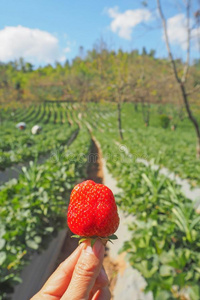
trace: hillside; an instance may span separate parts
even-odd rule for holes
[[[23,60],[23,59],[5,64],[1,63],[0,68],[0,103],[5,104],[11,104],[19,107],[19,103],[28,104],[32,102],[47,100],[69,100],[85,102],[88,101],[99,101],[103,100],[112,101],[116,101],[119,93],[123,96],[123,101],[128,101],[150,103],[172,103],[178,106],[182,105],[180,96],[169,61],[165,59],[158,59],[154,57],[155,51],[152,50],[149,54],[144,53],[140,55],[136,49],[129,53],[121,50],[117,52],[111,51],[104,49],[100,51],[94,50],[88,51],[86,57],[76,57],[70,64],[67,60],[64,66],[57,62],[55,66],[49,65],[35,69],[33,65]],[[198,104],[200,99],[198,90],[195,90],[200,81],[200,70],[198,62],[189,69],[187,88],[190,94],[190,102]],[[176,61],[180,75],[183,69],[183,64],[180,59]]]

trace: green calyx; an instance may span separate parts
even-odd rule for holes
[[[107,241],[111,242],[112,243],[113,243],[112,240],[115,240],[119,238],[114,234],[107,237],[93,236],[90,237],[86,236],[75,235],[72,235],[71,238],[76,238],[80,239],[79,242],[79,244],[87,240],[90,240],[91,242],[91,247],[93,247],[97,239],[101,240],[104,245],[106,245]]]

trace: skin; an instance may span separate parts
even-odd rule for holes
[[[63,262],[60,265],[47,281],[42,288],[36,295],[31,298],[31,300],[110,300],[111,296],[108,287],[108,278],[104,270],[102,265],[105,252],[105,248],[101,241],[97,240],[92,248],[88,241],[83,243],[79,245],[75,251]]]

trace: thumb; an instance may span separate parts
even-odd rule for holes
[[[73,273],[72,278],[67,290],[61,299],[62,300],[77,300],[81,299],[84,300],[88,300],[91,291],[99,274],[102,267],[103,260],[105,251],[105,247],[100,240],[97,240],[92,248],[87,242],[86,247],[82,252],[77,263]]]

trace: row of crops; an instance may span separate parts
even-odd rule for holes
[[[128,252],[128,257],[132,266],[141,272],[147,283],[146,291],[152,291],[155,299],[183,299],[184,294],[189,294],[191,299],[199,299],[200,293],[199,287],[200,279],[200,239],[199,235],[200,229],[200,217],[194,208],[194,204],[182,194],[178,185],[168,179],[163,175],[159,175],[159,170],[153,170],[150,165],[148,168],[144,164],[135,162],[135,160],[128,157],[112,142],[108,144],[108,139],[103,139],[99,136],[104,154],[107,158],[107,165],[110,171],[117,179],[119,187],[124,191],[118,198],[118,204],[125,213],[137,216],[129,228],[132,233],[132,239],[126,242],[122,250]],[[117,159],[113,157],[113,152],[117,155]]]
[[[141,126],[130,106],[124,108],[123,116],[125,140],[121,142],[118,138],[118,132],[116,126],[116,114],[106,115],[101,115],[94,133],[101,145],[103,155],[106,159],[109,170],[117,180],[119,186],[123,192],[118,197],[118,205],[128,215],[135,215],[134,221],[128,226],[132,234],[132,238],[125,243],[122,250],[128,253],[130,264],[140,272],[147,282],[146,291],[152,291],[155,300],[187,299],[196,300],[200,299],[200,215],[195,210],[193,202],[182,194],[180,187],[174,182],[159,173],[159,169],[155,170],[151,164],[147,167],[137,158],[149,159],[157,156],[156,162],[167,166],[173,170],[185,175],[189,179],[199,183],[200,166],[198,161],[193,158],[189,147],[185,147],[192,140],[190,128],[184,133],[185,139],[177,132],[166,132],[162,129],[155,126],[147,129]],[[188,160],[181,158],[185,150],[185,157],[189,156],[193,163],[194,171],[189,168]],[[173,164],[170,151],[174,151]],[[174,170],[172,164],[177,165]],[[179,150],[180,155],[174,150]],[[165,140],[164,145],[160,142]],[[180,145],[184,146],[183,150]]]
[[[30,161],[29,166],[22,168],[22,172],[18,180],[14,179],[0,186],[0,299],[7,299],[7,295],[12,292],[14,285],[20,281],[20,271],[30,258],[34,251],[41,250],[47,246],[51,238],[56,235],[59,229],[66,226],[66,211],[70,193],[72,188],[77,182],[86,178],[87,159],[91,146],[91,137],[86,127],[79,128],[78,117],[76,111],[76,106],[68,105],[46,104],[42,104],[33,108],[33,106],[13,112],[9,111],[4,112],[0,135],[0,169],[11,167],[15,164]],[[31,135],[31,127],[38,123],[43,126],[40,135]],[[15,126],[17,121],[25,121],[27,126],[25,130],[18,130]],[[46,161],[38,165],[38,160],[46,154]]]
[[[34,104],[24,109],[20,108],[15,110],[9,109],[6,111],[1,113],[1,121],[4,123],[8,120],[19,122],[21,121],[29,123],[37,123],[46,124],[50,123],[59,124],[63,124],[68,123],[74,107],[76,108],[76,104],[72,105],[73,104],[64,103],[60,104],[54,103],[46,103],[46,102],[36,105]]]
[[[119,140],[116,104],[103,104],[98,105],[93,103],[87,104],[47,103],[14,111],[10,110],[2,113],[2,120],[0,136],[0,168],[3,169],[17,163],[33,160],[28,168],[23,167],[23,172],[18,179],[9,182],[0,187],[0,266],[0,299],[6,299],[6,294],[11,291],[12,286],[20,280],[20,270],[29,259],[33,252],[46,246],[49,240],[61,227],[65,226],[66,211],[70,192],[75,183],[80,180],[86,178],[87,158],[91,148],[91,138],[86,126],[89,122],[93,134],[100,143],[108,168],[116,179],[123,192],[118,198],[118,205],[127,214],[135,215],[134,222],[129,226],[132,233],[132,239],[126,242],[122,250],[128,252],[130,263],[141,272],[147,282],[147,291],[152,291],[155,300],[188,299],[195,300],[200,299],[200,257],[199,253],[200,247],[200,217],[194,209],[194,204],[181,193],[179,186],[156,171],[138,162],[136,158],[144,158],[149,161],[153,159],[159,166],[164,166],[178,174],[183,178],[187,178],[193,186],[200,184],[200,164],[195,158],[195,138],[193,129],[187,119],[180,122],[176,131],[160,128],[156,107],[153,108],[149,127],[145,127],[142,118],[140,107],[136,113],[132,104],[123,104],[122,109],[122,124],[124,140]],[[30,129],[35,124],[42,125],[42,132],[38,135],[32,136]],[[20,121],[27,122],[27,127],[24,131],[20,131],[15,128],[15,124]],[[39,165],[35,160],[45,154],[50,157],[43,163]]]
[[[20,280],[19,273],[23,266],[35,250],[45,248],[50,237],[54,236],[60,228],[66,226],[66,211],[70,192],[75,183],[85,178],[87,158],[90,148],[91,140],[87,129],[81,129],[76,139],[69,147],[65,146],[59,146],[52,157],[47,160],[41,165],[31,162],[28,168],[23,167],[23,173],[17,181],[11,181],[1,187],[0,194],[0,262],[1,267],[0,272],[0,299],[4,299],[6,293],[11,292],[12,286]],[[66,139],[70,134],[70,129],[66,134]]]
[[[37,116],[37,110],[39,109],[40,113],[37,118],[32,116],[34,114],[33,105],[24,111],[14,112],[7,112],[7,118],[11,117],[11,119],[6,119],[1,126],[0,139],[0,171],[17,163],[31,160],[47,153],[58,145],[64,145],[66,141],[65,131],[70,127],[75,131],[78,126],[78,124],[73,116],[73,109],[70,104],[67,108],[65,104],[61,105],[63,106],[42,104],[34,109]],[[31,127],[36,124],[42,125],[42,131],[40,135],[31,135]],[[26,130],[22,131],[16,130],[15,126],[18,121],[26,122],[27,126]],[[52,117],[49,118],[49,111],[53,111]],[[41,120],[40,114],[43,116]]]
[[[98,126],[98,131],[100,131],[102,135],[109,134],[112,140],[117,140],[128,147],[135,158],[146,158],[149,162],[152,158],[158,164],[165,167],[174,172],[182,178],[185,178],[189,180],[192,186],[200,185],[200,163],[196,158],[196,139],[195,132],[190,121],[186,118],[178,123],[177,129],[173,131],[161,127],[159,121],[159,115],[156,107],[152,109],[149,127],[145,127],[143,122],[141,110],[135,112],[133,104],[124,104],[122,108],[122,124],[124,140],[119,140],[119,138],[116,107],[110,106],[109,108],[110,114],[105,114],[106,109],[105,107],[93,114],[90,114],[88,120],[94,128]],[[96,109],[91,105],[91,111]]]

